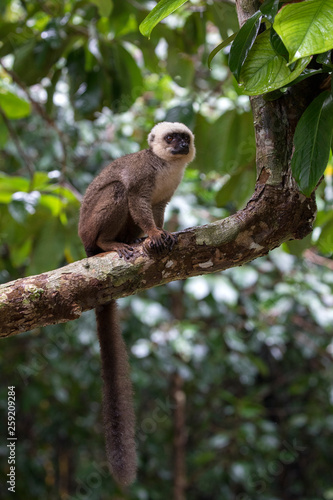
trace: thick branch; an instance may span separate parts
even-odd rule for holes
[[[126,262],[113,253],[99,255],[41,275],[19,280],[0,286],[0,309],[1,313],[0,336],[4,337],[40,326],[68,321],[79,317],[83,311],[93,308],[114,298],[119,298],[168,282],[202,274],[215,272],[246,263],[268,253],[283,242],[292,239],[301,239],[311,231],[316,209],[314,197],[306,198],[300,194],[290,173],[290,163],[293,146],[292,142],[295,127],[303,111],[320,90],[321,76],[311,78],[294,87],[277,101],[267,102],[261,97],[251,98],[256,133],[258,178],[254,194],[245,209],[228,218],[206,226],[189,229],[178,234],[178,243],[170,253],[158,258],[144,256],[141,245],[136,247],[136,252],[131,262]],[[258,8],[255,0],[237,0],[239,20],[241,24]]]
[[[124,297],[161,284],[194,276],[219,271],[246,263],[265,254],[286,240],[303,237],[311,230],[315,212],[315,200],[306,198],[295,189],[264,185],[259,178],[255,193],[245,209],[223,220],[201,227],[191,228],[178,234],[178,243],[171,252],[161,257],[148,257],[143,254],[141,245],[137,246],[133,259],[129,262],[121,259],[113,252],[85,259],[56,270],[8,283],[0,286],[0,309],[1,313],[0,336],[4,337],[45,325],[64,322],[78,318],[82,312],[93,308],[114,298]]]

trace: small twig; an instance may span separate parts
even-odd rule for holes
[[[319,255],[312,250],[311,249],[307,249],[304,253],[304,255],[305,259],[315,264],[326,267],[331,270],[333,270],[333,261],[330,259]]]

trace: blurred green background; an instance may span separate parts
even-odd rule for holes
[[[123,499],[322,500],[333,500],[333,365],[333,263],[332,164],[317,192],[318,214],[314,233],[301,242],[291,242],[251,264],[217,274],[171,283],[119,301],[124,336],[129,349],[135,395],[139,472],[137,482],[126,491],[120,491],[106,470],[100,402],[101,398],[100,360],[92,310],[75,322],[39,329],[1,341],[1,379],[0,394],[1,416],[4,424],[0,444],[0,487],[7,499],[7,386],[16,386],[16,497],[28,499]],[[146,138],[152,126],[161,120],[184,121],[196,134],[197,156],[168,208],[166,227],[172,231],[221,219],[244,207],[253,191],[255,180],[255,149],[253,123],[248,97],[241,95],[227,67],[227,49],[215,57],[210,72],[206,62],[211,49],[239,28],[233,4],[226,2],[190,2],[155,28],[149,41],[139,33],[138,26],[152,6],[143,1],[76,0],[2,0],[0,7],[0,282],[5,282],[56,268],[84,257],[84,251],[77,234],[78,212],[83,191],[99,170],[114,158],[147,147]]]

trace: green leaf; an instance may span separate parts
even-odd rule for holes
[[[31,190],[36,190],[41,191],[48,188],[49,185],[52,185],[52,181],[51,181],[47,172],[42,172],[38,171],[34,173],[34,174],[30,187]]]
[[[30,182],[29,180],[22,177],[16,176],[8,176],[2,173],[0,175],[0,193],[8,193],[12,194],[18,191],[27,192],[29,189]]]
[[[12,247],[10,252],[11,258],[11,259],[16,268],[17,267],[24,265],[29,256],[30,255],[33,241],[33,238],[27,236],[25,240],[21,244],[17,245],[17,244]]]
[[[99,14],[104,17],[109,17],[110,13],[111,14],[113,7],[113,2],[110,0],[91,0],[91,2],[95,4],[98,8]]]
[[[324,172],[328,162],[333,132],[333,99],[332,95],[328,90],[317,96],[303,114],[295,130],[294,141],[295,151],[293,155],[291,164],[292,172],[302,192],[307,196],[311,194]]]
[[[304,57],[327,51],[333,48],[333,18],[332,14],[333,8],[333,0],[309,0],[299,3],[289,4],[283,7],[276,16],[273,26],[287,48],[290,55],[290,63]]]
[[[53,268],[55,262],[59,261],[62,257],[64,253],[65,241],[65,232],[59,220],[55,217],[51,217],[41,226],[41,230],[35,235],[31,257],[31,263],[27,271],[30,274],[39,274]]]
[[[168,16],[177,9],[184,4],[188,0],[160,0],[158,3],[143,21],[139,27],[141,33],[149,38],[154,27],[162,20]]]
[[[3,121],[2,117],[0,117],[0,148],[3,148],[5,145],[8,139],[8,134],[9,136],[8,130],[6,126]]]
[[[241,88],[244,93],[248,95],[260,95],[286,86],[301,74],[310,61],[310,57],[304,58],[297,61],[293,70],[287,65],[286,60],[275,52],[270,42],[270,30],[267,30],[258,36],[243,66],[240,77],[241,83]]]
[[[234,40],[237,35],[237,33],[234,33],[226,39],[211,51],[208,58],[208,66],[210,70],[211,68],[211,62],[212,60],[218,52],[220,52],[223,48],[227,46]]]
[[[29,86],[38,83],[42,78],[47,76],[50,69],[59,58],[65,48],[67,42],[65,39],[62,43],[62,47],[54,49],[47,43],[42,40],[36,42],[34,39],[29,41],[15,50],[14,71],[17,73],[21,80]]]
[[[40,206],[42,206],[46,208],[51,212],[52,216],[56,217],[60,215],[61,211],[63,210],[66,205],[66,201],[65,199],[61,199],[57,196],[55,196],[48,194],[43,194],[40,199],[39,204],[40,202]]]
[[[291,85],[294,85],[302,81],[307,78],[316,74],[321,74],[326,72],[322,69],[318,69],[318,70],[306,68],[301,74],[301,75],[294,80],[293,81]]]
[[[316,58],[316,62],[323,65],[323,66],[331,69],[333,68],[332,57],[332,51],[326,51],[326,52],[319,54]]]
[[[0,106],[3,110],[8,119],[20,119],[25,117],[29,115],[31,110],[30,103],[19,97],[11,92],[2,90],[0,93]]]
[[[321,252],[329,254],[332,254],[333,250],[333,213],[331,212],[330,211],[329,217],[330,217],[322,226],[320,235],[318,240],[316,244]]]
[[[289,54],[287,49],[283,43],[280,37],[273,28],[271,28],[270,33],[270,41],[272,46],[277,54],[278,55],[282,56],[288,63],[289,60]]]
[[[271,23],[273,23],[275,17],[278,11],[279,1],[280,0],[265,0],[263,4],[261,5],[260,10],[265,18]]]
[[[239,81],[240,71],[241,73],[242,66],[255,40],[260,26],[262,15],[261,11],[257,11],[256,13],[247,20],[238,33],[231,47],[229,58],[229,65],[230,69],[233,73],[237,81]]]

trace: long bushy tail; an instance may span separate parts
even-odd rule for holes
[[[129,485],[135,480],[136,474],[135,422],[133,403],[133,392],[130,377],[128,358],[125,344],[123,340],[119,324],[116,302],[112,301],[107,304],[96,308],[97,330],[100,344],[102,365],[103,391],[103,413],[105,432],[107,458],[113,477],[122,485]]]

